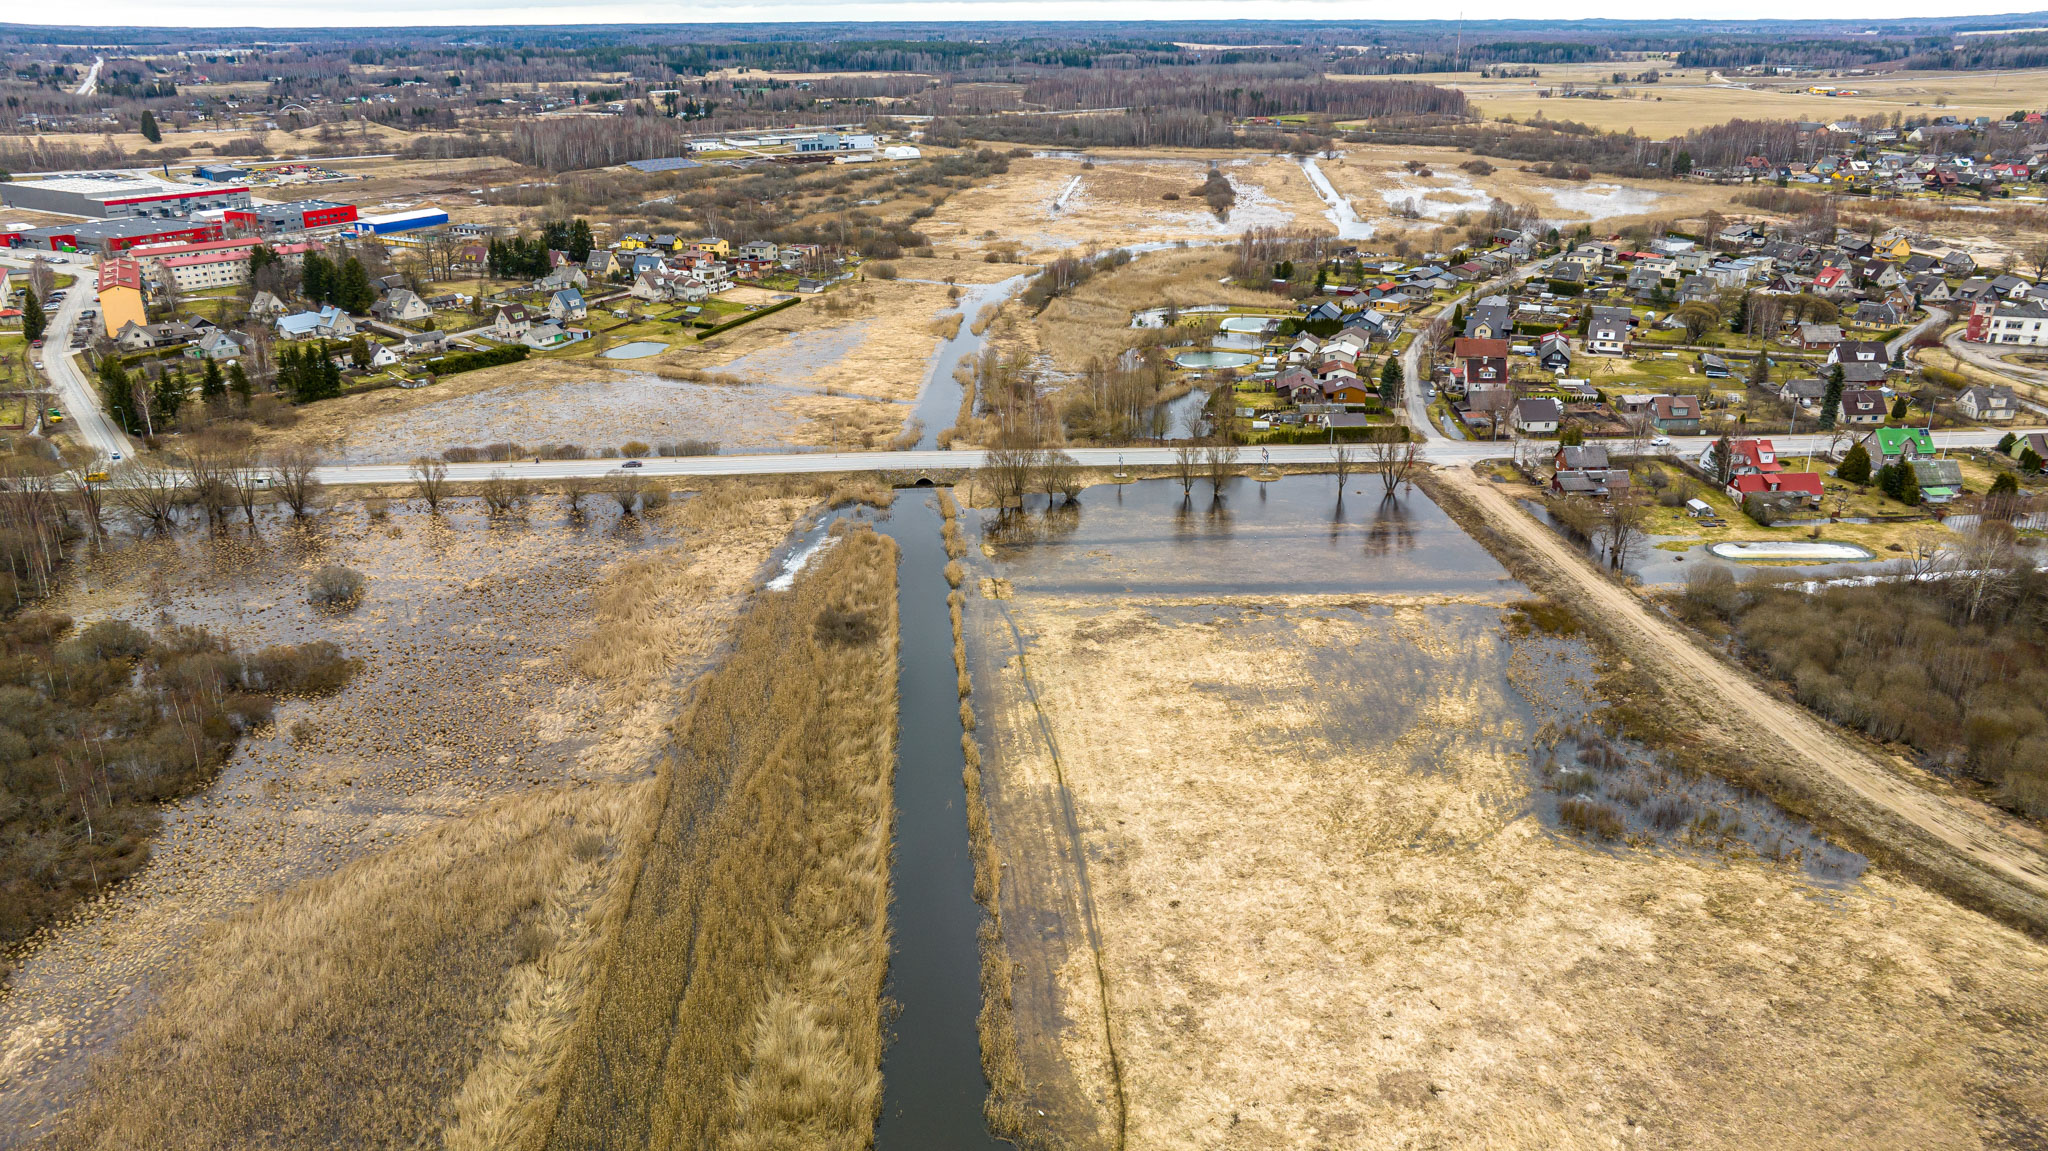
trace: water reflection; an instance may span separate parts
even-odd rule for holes
[[[1496,591],[1509,581],[1501,567],[1418,489],[1383,498],[1375,477],[1355,477],[1344,491],[1330,475],[1299,475],[1263,482],[1238,476],[1214,492],[1204,479],[1185,492],[1177,480],[1151,480],[1089,488],[1071,511],[1034,496],[1020,512],[979,512],[986,541],[1020,589],[1079,593],[1135,591],[1193,594],[1468,593]]]

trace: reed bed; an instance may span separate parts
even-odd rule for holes
[[[1000,905],[1002,865],[982,787],[980,750],[972,734],[976,727],[970,699],[971,683],[964,643],[964,592],[960,590],[960,561],[967,549],[958,523],[959,509],[949,489],[939,492],[949,582],[955,587],[947,595],[954,639],[954,657],[961,695],[963,771],[970,850],[974,865],[974,896],[986,914],[978,929],[982,1000],[978,1023],[984,1072],[991,1087],[983,1109],[992,1131],[1025,1147],[1037,1146],[1034,1130],[1027,1126],[1026,1087],[1018,1053],[1012,992],[1012,968],[1004,943]]]
[[[463,1150],[510,1146],[541,1067],[562,1049],[573,1006],[589,975],[588,911],[602,899],[629,815],[651,783],[517,797],[263,901],[216,930],[168,987],[134,1035],[100,1066],[85,1103],[40,1142],[45,1148],[443,1147]]]
[[[659,772],[649,832],[629,849],[621,898],[613,902],[601,975],[581,1013],[569,1050],[542,1105],[544,1118],[519,1146],[530,1149],[815,1148],[860,1151],[870,1145],[881,1099],[881,991],[886,970],[896,677],[895,546],[869,529],[857,529],[810,568],[789,591],[756,596],[722,665],[706,677]]]

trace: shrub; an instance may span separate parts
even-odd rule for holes
[[[649,445],[640,441],[629,441],[621,445],[620,450],[623,455],[629,457],[639,457],[651,454],[651,449]]]
[[[886,262],[877,262],[867,267],[867,274],[873,278],[886,281],[894,281],[898,276],[898,270],[893,264]]]
[[[318,568],[308,582],[308,602],[318,608],[336,611],[350,610],[359,604],[364,593],[365,579],[359,572],[341,565],[329,564]]]
[[[1855,443],[1845,454],[1843,459],[1835,470],[1836,477],[1846,482],[1861,486],[1869,483],[1871,472],[1871,463],[1867,448],[1861,443]]]
[[[1625,830],[1622,819],[1611,805],[1593,800],[1572,798],[1559,803],[1559,816],[1564,825],[1580,835],[1591,835],[1606,839],[1619,839]]]

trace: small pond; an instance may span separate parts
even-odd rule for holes
[[[1709,545],[1708,552],[1721,559],[1763,561],[1817,561],[1822,562],[1864,560],[1875,558],[1869,550],[1852,543],[1832,541],[1761,541],[1757,542],[1719,542]]]
[[[1281,322],[1278,317],[1232,316],[1222,320],[1219,326],[1221,331],[1245,333],[1264,333],[1276,330]]]
[[[652,341],[633,341],[605,351],[599,354],[601,358],[622,360],[644,358],[655,355],[667,349],[669,345],[665,343]]]
[[[1260,357],[1250,352],[1208,349],[1195,349],[1177,353],[1172,357],[1175,364],[1183,369],[1207,369],[1240,367],[1256,363]]]

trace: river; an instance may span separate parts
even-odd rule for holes
[[[973,898],[973,866],[968,847],[960,722],[940,516],[932,493],[903,492],[880,529],[899,544],[899,731],[895,780],[896,830],[892,875],[890,978],[886,994],[899,1008],[883,1058],[884,1102],[875,1145],[883,1151],[964,1151],[1005,1146],[988,1133],[982,1105],[989,1088],[982,1070],[977,1022],[981,1001],[978,931],[984,913]]]

